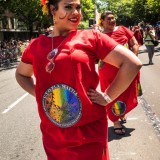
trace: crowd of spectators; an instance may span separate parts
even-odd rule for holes
[[[21,57],[22,54],[27,45],[28,45],[29,41],[30,40],[22,40],[24,41],[18,40],[12,40],[14,39],[7,41],[0,41],[0,67],[1,67],[5,65],[10,65],[10,63],[17,61],[19,57]],[[140,46],[144,44],[144,36],[146,28],[147,27],[142,27],[138,24],[130,28],[134,33],[137,40]],[[155,33],[157,41],[158,40],[160,40],[160,26],[156,26],[152,28]],[[47,33],[49,32],[49,28],[50,30],[52,26],[47,29]]]
[[[138,24],[139,25],[135,25],[130,28],[134,33],[134,35],[136,38],[139,44],[142,45],[144,44],[145,33],[147,29],[147,26],[150,26],[155,35],[155,39],[158,40],[160,40],[160,26],[157,26],[147,25],[143,27],[142,26]]]
[[[21,57],[22,54],[24,50],[29,42],[29,40],[19,41],[21,40],[11,40],[9,41],[0,41],[0,67],[7,66],[8,66],[12,63],[17,61],[19,57]]]
[[[157,40],[160,40],[160,26],[155,26],[157,27],[154,27],[157,38]]]

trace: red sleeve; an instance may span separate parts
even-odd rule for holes
[[[123,26],[121,26],[124,31],[125,31],[126,35],[124,35],[128,38],[128,42],[134,35],[134,33],[129,29]]]
[[[34,40],[32,40],[24,51],[22,55],[21,61],[28,64],[32,64],[33,60],[33,56],[31,52],[31,47],[33,44]]]
[[[96,50],[97,56],[98,58],[103,60],[106,56],[106,55],[112,51],[118,44],[115,40],[111,38],[107,35],[99,32],[95,32],[96,40]]]

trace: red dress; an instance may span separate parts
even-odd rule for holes
[[[97,58],[103,59],[117,44],[116,42],[104,34],[95,32],[94,30],[88,30],[86,31],[73,31],[65,38],[61,36],[55,37],[53,39],[44,35],[40,35],[40,37],[31,41],[31,42],[23,54],[22,61],[25,63],[33,65],[34,74],[36,79],[36,98],[38,106],[38,109],[41,120],[41,129],[43,137],[43,142],[46,153],[49,160],[101,160],[102,158],[109,160],[107,141],[108,136],[107,129],[108,126],[105,111],[105,107],[92,103],[87,96],[87,92],[89,88],[96,89],[99,82],[99,77],[95,70],[95,64]],[[55,64],[55,68],[51,74],[46,72],[45,68],[48,62],[47,57],[48,53],[52,50],[52,40],[54,49],[62,42],[62,43],[58,49],[59,50],[54,60]]]
[[[107,106],[107,114],[110,120],[114,122],[137,106],[138,103],[137,98],[137,79],[138,77],[135,78],[135,79],[130,85],[120,96]],[[99,70],[100,84],[102,92],[104,92],[107,87],[109,86],[115,77],[119,69],[114,66],[107,63],[105,63],[102,61],[100,61],[99,64]],[[133,32],[130,31],[130,30],[123,26],[118,26],[117,30],[105,34],[112,38],[120,44],[128,48],[129,48],[129,41],[133,36]],[[119,108],[125,106],[126,106],[126,110],[122,110],[122,111],[126,111],[118,116],[112,111],[112,107],[113,105],[119,107]]]
[[[142,34],[140,30],[136,30],[135,32],[134,30],[134,36],[136,39],[139,45],[139,46],[143,45],[143,38]]]

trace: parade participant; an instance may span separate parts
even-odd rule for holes
[[[107,126],[108,128],[105,106],[116,98],[128,87],[135,77],[142,65],[138,58],[130,51],[102,33],[92,30],[77,30],[81,17],[81,4],[80,0],[43,0],[42,3],[44,13],[50,13],[53,18],[54,22],[53,32],[47,36],[44,33],[37,38],[32,40],[24,52],[20,63],[16,71],[16,78],[21,87],[32,95],[36,97],[41,124],[40,125],[42,133],[44,147],[48,160],[109,160],[109,157],[107,143]],[[99,78],[95,68],[96,60],[101,59],[106,62],[109,62],[113,65],[119,68],[116,78],[106,90],[104,95],[96,90],[99,82]],[[33,81],[32,75],[34,75],[36,81]]]
[[[103,33],[107,35],[112,38],[120,44],[131,50],[132,50],[135,55],[138,55],[139,46],[134,36],[132,31],[123,26],[116,26],[116,20],[113,12],[111,11],[105,11],[105,12],[101,14],[99,25],[102,27]],[[133,82],[127,90],[119,97],[112,103],[108,105],[110,105],[116,106],[114,105],[121,106],[126,105],[127,107],[127,112],[128,112],[132,109],[137,106],[137,83],[135,79]],[[99,65],[99,71],[101,88],[104,93],[105,90],[110,84],[115,77],[119,69],[109,63],[104,63],[104,62],[100,60]],[[114,130],[115,134],[122,135],[124,135],[126,131],[125,130],[121,124],[119,120],[120,118],[122,122],[126,122],[126,118],[124,114],[119,116],[120,117],[116,116],[109,110],[107,113],[111,121],[113,121],[114,125]]]
[[[145,45],[147,49],[149,62],[150,65],[153,65],[153,61],[152,61],[154,54],[154,45],[152,41],[155,40],[155,33],[152,26],[150,25],[149,24],[146,28],[145,33]]]
[[[143,45],[143,30],[139,28],[141,27],[139,25],[135,25],[133,28],[134,37],[135,37],[137,41],[139,46]]]

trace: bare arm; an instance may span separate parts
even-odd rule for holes
[[[15,76],[16,76],[16,79],[20,86],[26,91],[32,95],[35,96],[35,87],[34,82],[32,77],[33,75],[33,70],[32,65],[21,62],[20,62],[19,66],[17,68]]]
[[[126,48],[120,45],[116,46],[114,50],[113,50],[105,57],[103,61],[107,63],[109,63],[119,68],[119,70],[115,78],[112,82],[110,86],[106,89],[105,94],[107,94],[107,100],[105,99],[102,93],[98,92],[95,90],[91,89],[88,91],[88,95],[92,102],[105,106],[109,103],[115,99],[128,88],[128,87],[134,79],[140,69],[142,65],[140,61],[136,55],[132,52]]]
[[[109,87],[109,88],[106,89],[106,92],[112,100],[116,99],[123,91],[125,91],[130,84],[133,80],[137,74],[140,69],[142,65],[140,61],[137,56],[134,55],[131,51],[120,45],[117,45],[114,50],[110,52],[108,56],[105,57],[103,61],[108,62],[108,61],[115,66],[116,66],[120,69],[119,70],[115,78]]]
[[[130,47],[132,52],[136,55],[138,55],[139,47],[138,43],[134,36],[130,39],[129,44]]]
[[[155,32],[151,30],[150,32],[149,30],[149,34],[152,39],[155,39]]]
[[[151,29],[150,31],[146,31],[145,34],[145,39],[147,36],[148,35],[153,39],[155,39],[155,35],[153,31],[152,33]]]

